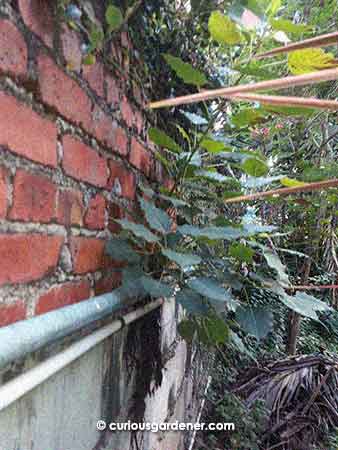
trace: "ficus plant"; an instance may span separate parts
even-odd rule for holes
[[[298,249],[280,247],[286,240],[288,223],[279,223],[282,216],[279,199],[273,198],[265,204],[229,206],[224,201],[240,195],[278,185],[289,187],[300,186],[314,177],[303,168],[297,171],[290,167],[286,158],[289,153],[295,154],[294,143],[304,124],[304,117],[316,124],[316,111],[300,108],[221,100],[208,105],[204,103],[195,108],[178,110],[182,120],[171,125],[172,135],[156,127],[149,129],[149,138],[162,150],[155,152],[172,181],[171,189],[140,185],[138,196],[139,216],[128,219],[116,220],[122,231],[107,244],[107,251],[114,260],[126,262],[122,272],[122,287],[134,296],[174,297],[187,313],[180,325],[180,333],[189,341],[197,337],[207,346],[217,346],[231,340],[241,346],[237,332],[240,328],[260,341],[273,329],[273,311],[255,305],[250,296],[251,289],[265,290],[276,295],[295,314],[320,321],[320,314],[331,309],[326,302],[304,292],[294,293],[293,284],[297,280],[296,271],[289,271],[278,255],[285,254],[290,258],[307,256]],[[275,63],[254,59],[257,52],[271,49],[276,40],[287,40],[310,34],[313,28],[305,24],[297,24],[280,16],[282,4],[280,0],[250,2],[251,12],[256,14],[258,24],[255,29],[247,29],[239,19],[238,11],[243,12],[244,7],[239,1],[237,10],[231,5],[231,16],[226,14],[229,2],[224,2],[224,9],[210,10],[214,2],[204,2],[208,11],[207,25],[210,43],[224,65],[216,84],[226,79],[229,84],[236,85],[243,81],[255,81],[287,74],[301,74],[336,66],[335,56],[320,49],[309,49],[292,52],[286,58],[280,55]],[[163,58],[181,84],[200,90],[214,85],[211,76],[174,55],[166,53]],[[200,13],[204,5],[193,2],[191,14]],[[265,212],[277,202],[272,216]],[[334,189],[327,192],[333,202],[332,195],[337,195]],[[291,200],[285,209],[295,207]],[[332,164],[329,169],[335,174]]]

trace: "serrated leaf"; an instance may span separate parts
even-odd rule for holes
[[[253,307],[249,306],[245,307],[241,306],[236,310],[236,319],[239,324],[244,331],[252,335],[259,341],[267,336],[269,332],[273,330],[273,316],[272,312],[264,308],[260,307]]]
[[[204,277],[197,277],[199,278],[190,279],[187,283],[189,288],[193,290],[199,294],[210,299],[215,300],[219,302],[226,302],[232,299],[231,294],[222,286],[216,281],[210,278]]]
[[[185,62],[180,59],[169,54],[164,54],[163,56],[166,61],[170,67],[174,70],[178,77],[179,77],[187,84],[192,84],[198,87],[200,87],[206,84],[207,80],[204,74],[198,70],[192,67],[191,64]]]
[[[170,233],[172,225],[172,221],[169,216],[165,211],[161,209],[156,207],[153,203],[145,200],[141,197],[139,197],[139,201],[141,208],[143,211],[146,219],[150,227],[155,230],[161,232],[159,233],[165,234]]]
[[[295,24],[289,20],[285,19],[273,19],[269,21],[271,25],[274,30],[281,31],[287,33],[300,34],[304,33],[308,31],[311,31],[312,27],[309,26],[304,24]]]
[[[205,328],[206,335],[207,339],[204,343],[207,345],[211,345],[224,344],[228,342],[230,334],[228,326],[223,319],[215,315],[215,316],[211,317],[207,317],[202,323]]]
[[[304,186],[306,183],[293,179],[291,179],[287,177],[283,177],[281,180],[281,184],[286,187],[297,187]]]
[[[256,177],[261,177],[267,174],[269,170],[268,166],[262,161],[256,158],[247,158],[241,165],[241,167],[248,175]]]
[[[238,44],[242,42],[242,36],[236,24],[228,17],[224,15],[219,11],[213,11],[210,16],[208,24],[209,32],[212,38],[220,44],[223,45],[233,45]]]
[[[208,121],[203,117],[197,114],[189,112],[186,112],[182,110],[180,110],[181,113],[188,118],[190,122],[197,126],[203,125],[207,125],[208,123]]]
[[[330,68],[337,67],[338,65],[333,54],[331,53],[325,53],[324,49],[316,48],[312,48],[310,49],[298,50],[290,53],[288,57],[288,65],[289,69],[292,74],[297,75],[314,72],[315,71],[322,70]]]
[[[255,108],[246,108],[235,114],[231,117],[231,120],[234,125],[239,128],[250,126],[258,123],[262,121],[265,117],[263,110]]]
[[[195,292],[189,289],[185,288],[177,293],[176,300],[188,313],[193,314],[203,315],[207,314],[209,309],[204,300],[202,296]]]
[[[170,297],[173,293],[173,289],[168,285],[158,281],[146,276],[142,276],[141,281],[142,285],[146,293],[153,297],[158,298],[162,297],[166,298]]]
[[[285,293],[285,291],[279,291],[281,301],[289,308],[302,316],[310,318],[314,320],[319,320],[318,314],[316,313],[321,312],[330,311],[331,309],[327,304],[321,301],[316,298],[305,293],[298,292],[295,296],[291,296]]]
[[[251,248],[244,245],[244,244],[239,243],[235,243],[230,246],[229,251],[229,256],[243,263],[251,264],[253,260],[253,257],[255,252]]]
[[[188,203],[182,200],[172,196],[162,195],[164,194],[159,194],[159,197],[164,200],[170,202],[175,208],[188,206]]]
[[[197,255],[180,253],[167,249],[162,249],[162,254],[172,261],[179,265],[182,269],[192,266],[197,265],[201,263],[201,258]]]
[[[117,7],[113,5],[109,5],[106,11],[105,15],[106,21],[108,25],[110,31],[115,31],[119,29],[123,23],[123,16],[121,10]]]
[[[278,255],[271,250],[271,249],[267,247],[261,246],[261,247],[263,251],[263,255],[266,260],[266,261],[270,268],[271,268],[277,272],[279,281],[287,285],[289,284],[289,280],[288,276],[286,272],[286,268],[282,263]]]
[[[140,257],[127,242],[121,239],[117,238],[112,238],[107,242],[105,252],[115,260],[120,261],[127,261],[132,264],[136,263],[136,264],[140,262]]]
[[[130,231],[136,236],[145,240],[148,242],[152,243],[159,242],[160,238],[154,234],[141,224],[137,224],[126,219],[118,219],[120,220],[115,219],[116,222],[120,224],[123,229]]]
[[[159,146],[173,151],[179,154],[182,150],[178,144],[170,137],[167,134],[160,130],[156,128],[150,128],[149,133],[149,137],[153,143],[154,143]]]
[[[277,227],[269,226],[262,226],[251,224],[245,224],[242,228],[226,227],[200,227],[189,225],[178,226],[177,231],[184,235],[191,236],[197,238],[201,237],[207,238],[213,240],[234,240],[240,238],[252,236],[261,233],[274,231]]]
[[[208,152],[213,153],[218,153],[224,150],[225,150],[226,146],[223,142],[217,141],[207,138],[205,139],[203,139],[200,145],[200,146],[208,151]]]

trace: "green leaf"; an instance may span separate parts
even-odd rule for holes
[[[146,219],[150,227],[155,230],[161,232],[159,233],[165,234],[170,233],[172,225],[172,221],[169,216],[165,211],[161,209],[156,207],[153,203],[145,200],[141,197],[139,197],[139,201],[141,208],[143,211]]]
[[[174,70],[178,77],[179,77],[187,84],[192,84],[198,87],[200,87],[206,84],[207,80],[204,74],[198,70],[194,68],[188,63],[183,62],[180,58],[173,56],[169,54],[164,54],[163,56],[166,61],[170,67]]]
[[[232,302],[234,301],[229,291],[227,290],[216,281],[210,278],[204,277],[199,277],[197,278],[191,279],[186,283],[190,288],[202,296],[207,298],[221,303],[220,307],[223,307],[223,303]]]
[[[257,177],[249,178],[242,183],[243,186],[247,188],[256,188],[264,186],[280,180],[283,179],[283,176],[275,176],[273,177]]]
[[[167,298],[173,295],[173,289],[169,286],[154,279],[146,276],[145,276],[141,278],[141,282],[143,287],[147,294],[148,294],[153,297],[158,298],[162,297]]]
[[[282,5],[282,1],[280,0],[271,0],[270,4],[267,11],[269,16],[275,16],[278,11],[281,7]]]
[[[115,31],[119,29],[123,23],[123,16],[121,10],[117,7],[113,5],[109,5],[106,11],[105,17],[107,23],[109,27],[109,31]]]
[[[190,320],[182,320],[178,325],[178,331],[181,337],[189,343],[191,343],[193,340],[196,330],[196,326],[194,322]]]
[[[331,311],[332,309],[325,303],[321,301],[314,297],[304,293],[298,292],[295,296],[291,296],[285,293],[285,291],[280,290],[279,293],[281,301],[289,308],[302,316],[310,318],[317,321],[320,320],[317,313],[320,312]]]
[[[290,187],[297,187],[304,186],[306,183],[293,179],[287,178],[289,177],[285,177],[281,179],[281,183],[283,186]]]
[[[288,276],[286,272],[286,268],[282,263],[278,255],[271,250],[270,248],[263,246],[261,246],[263,253],[265,259],[270,268],[271,268],[277,272],[279,281],[287,285],[289,284],[289,280]]]
[[[249,175],[256,177],[260,177],[264,176],[268,173],[269,169],[267,165],[262,161],[258,159],[254,158],[248,158],[241,164],[241,168]]]
[[[190,254],[177,253],[177,252],[167,249],[162,249],[162,254],[172,261],[179,265],[182,269],[192,266],[200,264],[202,260],[199,256]]]
[[[196,292],[186,288],[181,290],[177,293],[176,300],[188,313],[192,314],[203,315],[207,314],[209,309],[202,296],[201,296]]]
[[[207,238],[213,240],[234,240],[240,238],[252,236],[256,234],[274,231],[277,227],[269,226],[260,226],[252,224],[248,224],[241,228],[227,227],[200,227],[189,225],[178,226],[177,231],[184,235],[191,236],[197,238]]]
[[[119,220],[115,219],[116,222],[120,224],[122,228],[132,232],[135,236],[139,237],[151,243],[159,242],[160,238],[154,234],[141,224],[137,224],[133,222],[129,221],[125,219],[121,219]]]
[[[159,197],[164,200],[171,203],[175,208],[188,206],[187,202],[172,196],[162,195],[164,194],[159,194]]]
[[[271,19],[270,23],[273,29],[278,31],[282,31],[286,33],[300,34],[304,33],[308,31],[311,31],[312,27],[309,26],[304,24],[295,24],[289,20],[285,19]]]
[[[91,54],[89,54],[85,56],[82,61],[84,65],[91,65],[95,64],[96,60],[96,59],[95,55]]]
[[[312,115],[316,110],[312,108],[295,107],[281,106],[268,105],[264,105],[264,109],[268,112],[275,114],[286,116],[303,116],[308,117]]]
[[[159,146],[173,151],[179,154],[182,150],[178,144],[170,137],[167,134],[162,131],[156,128],[150,128],[149,133],[149,137],[152,141],[154,143]]]
[[[291,73],[295,75],[298,75],[335,67],[338,65],[333,54],[331,53],[325,53],[325,51],[319,48],[312,48],[310,49],[298,50],[290,53],[288,57],[288,66]]]
[[[255,252],[251,248],[244,245],[240,243],[235,243],[230,246],[229,251],[229,253],[228,251],[230,257],[234,258],[239,261],[244,263],[251,264],[253,260],[253,256]]]
[[[95,50],[99,50],[102,48],[104,39],[104,35],[103,31],[100,27],[96,26],[93,26],[90,32],[89,37],[90,45],[88,50],[89,54]]]
[[[224,344],[229,340],[230,335],[230,331],[228,326],[223,319],[216,315],[212,317],[208,317],[202,322],[202,326],[204,326],[207,337],[207,340],[203,343],[211,345]]]
[[[197,170],[194,174],[195,176],[208,179],[208,180],[222,183],[225,182],[232,180],[232,178],[227,176],[225,176],[214,170],[215,171],[209,170]]]
[[[201,144],[200,144],[202,148],[206,149],[208,152],[213,153],[218,153],[225,150],[226,149],[226,145],[222,142],[206,138],[202,140]]]
[[[239,128],[245,127],[256,124],[260,122],[264,119],[265,115],[264,116],[263,110],[255,108],[246,108],[231,117],[231,120],[234,125]]]
[[[130,263],[136,263],[136,264],[140,262],[140,257],[132,248],[127,242],[121,239],[117,238],[112,238],[107,242],[105,252],[115,260],[120,261],[127,261]]]
[[[272,312],[262,307],[240,306],[236,311],[236,319],[237,321],[244,331],[252,335],[259,341],[267,336],[269,332],[273,330],[273,316]]]
[[[213,11],[210,16],[208,25],[210,34],[213,39],[222,45],[233,45],[238,44],[242,42],[242,36],[236,24],[228,17],[224,15],[219,11]]]

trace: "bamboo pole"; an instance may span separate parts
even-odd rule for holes
[[[324,190],[331,187],[338,187],[338,179],[333,179],[320,182],[311,183],[307,183],[301,186],[292,187],[288,188],[283,188],[262,192],[230,198],[225,200],[224,203],[228,204],[233,203],[256,200],[262,198],[274,196],[285,196],[297,193],[304,192],[309,192],[317,190]]]
[[[287,289],[290,290],[319,290],[334,289],[338,289],[338,285],[318,285],[320,286],[312,285],[303,285],[305,286],[300,285],[298,286],[288,286]]]
[[[279,47],[269,51],[256,55],[254,59],[262,59],[275,56],[275,55],[284,53],[288,53],[292,51],[310,48],[315,48],[327,46],[334,45],[338,43],[338,32],[333,32],[335,33],[331,33],[311,38],[298,42],[286,45],[286,46]]]
[[[338,68],[333,68],[301,75],[292,76],[249,84],[211,90],[207,90],[202,92],[160,101],[152,102],[148,105],[150,109],[155,109],[163,107],[177,106],[185,104],[190,104],[222,97],[229,97],[230,95],[263,90],[267,90],[282,89],[319,83],[338,79]]]
[[[258,102],[264,104],[282,106],[289,106],[309,108],[314,108],[337,111],[338,109],[338,102],[331,100],[324,100],[313,98],[306,98],[290,96],[279,96],[267,95],[251,94],[236,94],[229,96],[230,101],[239,101]]]

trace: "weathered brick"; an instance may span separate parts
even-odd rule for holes
[[[116,81],[112,76],[108,74],[105,79],[106,80],[107,102],[114,107],[115,106],[119,103],[120,97],[119,89]]]
[[[21,77],[25,75],[27,70],[27,47],[24,38],[14,24],[7,20],[0,20],[0,70],[6,73],[8,72]]]
[[[121,196],[128,198],[132,200],[135,198],[136,182],[134,174],[129,170],[121,163],[114,160],[109,160],[110,176],[108,184],[108,188],[113,190],[116,195]]]
[[[114,272],[114,273],[108,276],[102,278],[95,283],[95,294],[98,295],[102,295],[106,293],[112,292],[113,290],[117,288],[121,285],[122,277],[121,272]]]
[[[77,303],[83,300],[87,300],[91,294],[89,281],[83,281],[79,282],[70,282],[56,287],[51,289],[45,293],[39,298],[36,306],[35,313],[37,315],[43,314],[53,310]]]
[[[128,127],[132,127],[134,118],[134,116],[132,108],[127,98],[125,96],[122,98],[121,105],[121,111],[123,120],[125,121],[128,126]]]
[[[54,167],[57,167],[57,152],[56,145],[57,133],[56,126],[51,122],[41,117],[30,108],[19,103],[15,98],[0,92],[0,145],[8,146],[12,151],[31,160]]]
[[[90,65],[84,65],[83,68],[83,75],[85,79],[86,79],[90,86],[100,97],[104,97],[104,74],[103,65],[99,62],[94,63],[96,64]]]
[[[111,232],[115,234],[119,233],[121,230],[121,226],[113,219],[121,219],[125,216],[124,215],[122,208],[117,204],[112,202],[110,202],[108,208],[108,227]]]
[[[104,187],[107,185],[108,175],[107,161],[99,155],[95,150],[66,134],[63,139],[63,157],[62,166],[67,174],[79,180],[84,181],[99,187]]]
[[[23,301],[16,301],[12,304],[0,304],[0,327],[3,327],[24,319],[26,318],[26,307]]]
[[[115,146],[114,144],[115,149],[120,155],[125,156],[127,155],[128,151],[128,137],[124,130],[120,127],[116,127],[115,130]]]
[[[37,35],[42,39],[47,46],[53,47],[53,29],[54,29],[52,8],[53,2],[50,2],[38,0],[18,0],[20,11],[23,19],[27,27],[28,27]]]
[[[140,111],[137,111],[135,114],[135,122],[136,128],[138,132],[138,134],[141,134],[143,130],[144,126],[144,122],[143,117]]]
[[[8,203],[9,183],[8,172],[4,167],[0,167],[0,218],[5,218],[7,214]]]
[[[9,216],[13,220],[17,220],[47,223],[53,220],[55,216],[56,202],[56,196],[57,188],[49,179],[43,176],[32,174],[18,168],[14,181],[13,204]]]
[[[66,226],[77,225],[82,227],[83,221],[84,207],[83,200],[83,196],[81,192],[76,190],[70,189],[66,189],[64,190],[59,190],[58,194],[57,205],[57,222]]]
[[[149,177],[152,172],[153,159],[151,153],[146,150],[135,138],[132,138],[131,149],[129,160],[131,164],[141,171],[147,176]]]
[[[63,55],[67,64],[67,67],[71,70],[79,72],[81,69],[82,64],[81,41],[79,33],[65,25],[62,26],[62,31],[60,35],[61,42],[61,46],[63,51]]]
[[[2,234],[0,237],[0,285],[11,283],[23,283],[39,279],[48,274],[52,273],[57,265],[61,248],[63,241],[63,237],[59,236],[48,236],[37,234]]]
[[[66,117],[70,121],[82,125],[86,128],[90,128],[91,124],[91,112],[92,102],[84,91],[73,79],[68,76],[47,56],[41,54],[38,59],[39,80],[42,100],[59,111],[59,113]]]
[[[108,259],[105,253],[105,241],[100,239],[83,237],[73,236],[70,241],[71,254],[72,256],[74,272],[78,274],[82,274],[90,272],[94,272],[108,265]]]
[[[115,147],[115,130],[116,126],[115,123],[110,116],[105,113],[98,105],[95,105],[92,115],[92,121],[90,125],[87,129],[89,133],[93,134],[97,139],[105,144],[110,147]]]
[[[106,200],[102,195],[98,194],[90,200],[89,203],[88,209],[85,216],[85,226],[90,229],[104,229],[105,225],[106,207]]]

